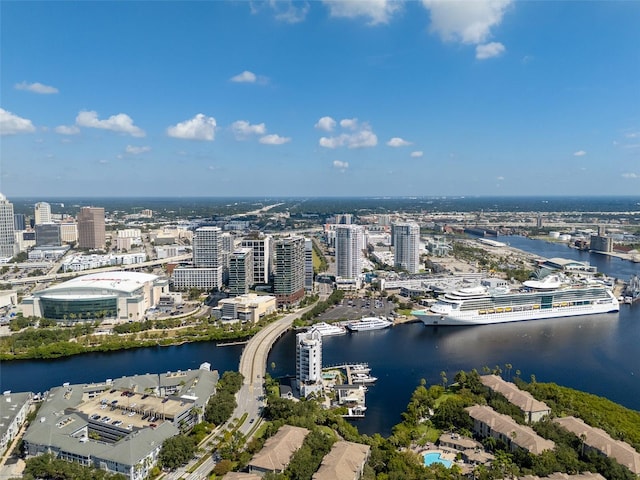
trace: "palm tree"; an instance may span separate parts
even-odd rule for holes
[[[512,364],[506,362],[505,367],[507,371],[508,380],[510,380],[510,373],[512,368]]]

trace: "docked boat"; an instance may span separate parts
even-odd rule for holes
[[[353,385],[354,384],[371,384],[376,382],[378,377],[374,377],[368,374],[362,373],[356,373],[351,376]]]
[[[355,321],[347,323],[347,329],[351,331],[366,331],[384,329],[389,327],[394,323],[390,321],[383,318],[377,317],[365,317],[360,320]]]
[[[335,324],[331,324],[323,322],[314,324],[311,328],[311,330],[315,330],[319,332],[322,337],[327,336],[341,335],[346,334],[347,331],[345,327],[340,325]]]
[[[479,325],[583,315],[619,312],[619,302],[608,287],[601,282],[594,280],[584,280],[578,281],[559,275],[549,275],[540,281],[534,280],[523,282],[523,288],[516,291],[504,289],[492,289],[482,286],[464,288],[447,293],[440,297],[436,303],[427,309],[414,311],[411,313],[426,325]]]
[[[352,373],[369,373],[371,370],[367,363],[360,363],[358,364],[354,364],[348,365],[349,368]]]

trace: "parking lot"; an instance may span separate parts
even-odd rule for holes
[[[375,299],[359,298],[351,300],[345,298],[341,303],[323,313],[318,318],[322,321],[349,320],[359,319],[366,316],[391,317],[395,304],[384,299]]]

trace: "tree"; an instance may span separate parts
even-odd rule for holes
[[[162,465],[170,469],[174,469],[186,463],[194,456],[196,449],[196,445],[195,441],[192,437],[188,437],[184,435],[178,435],[167,439],[164,442],[160,451],[159,458]]]

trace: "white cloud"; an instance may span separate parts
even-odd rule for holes
[[[291,0],[283,1],[285,0],[270,0],[269,3],[270,7],[275,11],[275,18],[277,20],[292,24],[304,21],[310,9],[310,4],[306,1],[299,5],[295,5]]]
[[[423,151],[414,151],[409,155],[413,158],[418,158],[423,157]]]
[[[14,85],[17,90],[22,90],[40,94],[55,94],[60,93],[58,89],[52,86],[45,85],[39,82],[31,83],[30,84],[24,81],[20,83]]]
[[[354,133],[343,133],[339,135],[331,137],[321,137],[319,141],[319,145],[326,148],[334,149],[340,147],[345,146],[351,149],[354,148],[373,147],[377,145],[378,140],[375,134],[367,123],[360,124],[357,119],[344,119],[340,121],[341,127],[349,130]]]
[[[252,135],[264,135],[266,132],[266,127],[264,123],[256,124],[251,125],[248,121],[240,120],[235,122],[231,126],[232,130],[236,139],[239,140],[243,140],[247,138]]]
[[[331,17],[354,18],[363,17],[368,19],[368,25],[386,24],[391,20],[392,16],[402,8],[402,2],[395,0],[352,0],[348,1],[344,0],[323,0],[323,2],[329,9]]]
[[[135,155],[148,152],[152,150],[150,146],[137,146],[127,145],[125,151],[127,154],[131,154]]]
[[[291,137],[282,137],[276,134],[269,134],[271,135],[266,135],[260,138],[259,141],[260,143],[268,145],[280,145],[291,142]]]
[[[487,0],[463,1],[422,0],[423,6],[430,11],[431,18],[430,29],[431,33],[437,34],[444,42],[458,42],[466,44],[481,44],[491,37],[491,29],[500,24],[504,15],[512,0]]]
[[[237,83],[255,83],[264,85],[268,83],[268,78],[264,76],[258,75],[250,71],[245,70],[241,73],[232,77],[230,81]]]
[[[20,117],[10,112],[0,108],[0,135],[12,135],[22,133],[33,133],[36,129],[30,120]]]
[[[412,145],[412,143],[403,139],[399,137],[392,137],[387,143],[388,146],[393,147],[401,147],[408,146]]]
[[[215,118],[211,117],[208,117],[201,113],[200,113],[191,119],[179,123],[174,126],[169,126],[167,129],[167,135],[174,138],[193,140],[213,141],[215,137],[215,132],[217,124]]]
[[[335,128],[336,122],[333,118],[329,116],[325,116],[325,117],[320,118],[316,124],[313,126],[317,129],[329,132],[334,130],[333,129]]]
[[[133,119],[126,114],[122,113],[112,116],[107,119],[103,120],[98,119],[98,114],[94,111],[80,111],[76,118],[76,125],[82,127],[102,129],[116,132],[125,133],[137,137],[144,137],[145,133],[143,130],[133,124]]]
[[[505,179],[505,177],[503,176],[498,176],[497,179],[499,181],[504,181]]]
[[[65,125],[61,125],[56,127],[55,128],[55,132],[62,135],[75,135],[80,133],[80,129],[75,125],[71,125],[69,126]]]
[[[486,43],[488,44],[476,45],[476,59],[482,60],[499,56],[503,54],[506,49],[502,43],[496,42]]]
[[[333,167],[339,170],[344,171],[349,167],[349,163],[347,162],[342,161],[338,160],[334,160],[333,163]]]
[[[577,157],[583,156],[587,154],[587,152],[583,150],[580,150],[573,153],[574,156],[579,156]]]
[[[640,178],[640,174],[629,172],[631,173],[623,173],[622,176],[623,178],[632,179],[636,179]]]
[[[640,138],[640,132],[631,132],[631,133],[624,134],[626,138]]]

